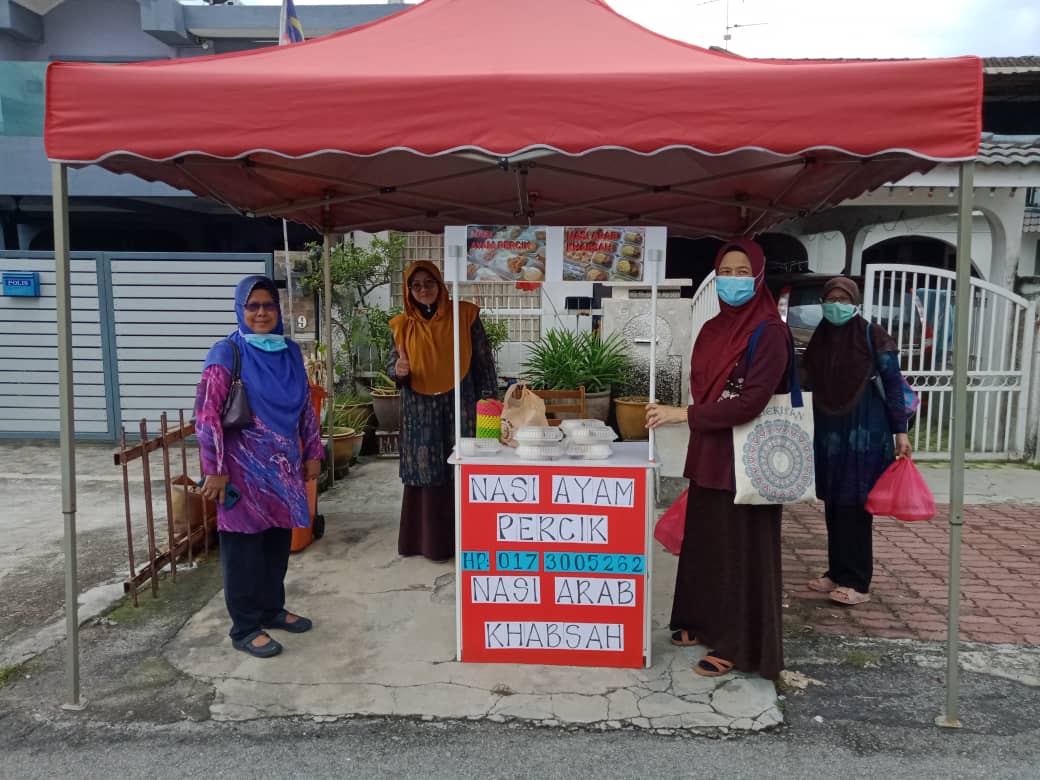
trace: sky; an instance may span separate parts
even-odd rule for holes
[[[727,5],[730,25],[749,25],[731,29],[730,50],[748,57],[814,58],[819,57],[936,57],[969,54],[984,56],[1040,55],[1040,0],[706,0],[606,0],[616,11],[659,33],[705,47],[724,45]],[[295,0],[296,6],[342,4],[352,0]],[[237,0],[241,4],[279,5],[281,0]]]

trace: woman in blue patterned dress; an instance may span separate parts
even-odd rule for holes
[[[828,541],[828,571],[807,584],[811,590],[828,593],[832,601],[849,606],[868,602],[873,569],[872,515],[864,509],[867,496],[880,475],[897,458],[911,455],[898,347],[892,337],[878,325],[870,323],[859,315],[860,291],[854,280],[838,276],[825,284],[822,304],[824,318],[809,343],[804,360],[813,394],[815,425],[815,455],[817,496],[824,501]],[[884,396],[876,389],[874,377],[879,376],[884,389]]]
[[[203,495],[217,502],[217,517],[226,606],[232,621],[230,634],[234,648],[264,659],[278,654],[283,647],[263,629],[301,633],[311,628],[311,620],[286,611],[284,582],[291,545],[291,528],[309,526],[310,518],[304,482],[317,478],[324,454],[300,348],[284,337],[276,287],[270,278],[250,275],[237,284],[235,301],[238,329],[211,347],[205,362],[195,404],[196,428],[204,476]],[[235,353],[232,342],[240,355],[240,374],[253,416],[251,427],[226,431],[221,424],[222,410],[230,388]],[[241,498],[229,508],[223,504],[229,484],[238,490]]]

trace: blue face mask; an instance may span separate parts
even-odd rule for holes
[[[730,306],[738,307],[748,302],[754,296],[755,288],[755,279],[751,277],[719,276],[716,280],[716,288],[719,299]]]
[[[822,316],[829,322],[834,325],[840,326],[845,324],[856,316],[859,310],[858,306],[851,303],[822,303]]]
[[[284,335],[276,334],[266,334],[244,333],[240,332],[243,338],[252,346],[267,352],[275,352],[287,349],[287,344]]]

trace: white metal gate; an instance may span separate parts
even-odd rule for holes
[[[700,331],[705,323],[714,317],[720,312],[720,308],[716,290],[716,274],[712,271],[698,288],[693,297],[692,304],[693,313],[692,318],[692,344],[695,344]]]
[[[916,457],[937,459],[949,456],[953,366],[953,318],[957,307],[955,273],[922,266],[898,265],[868,265],[864,293],[864,317],[883,326],[899,344],[903,374],[921,396],[921,405],[910,433]],[[1037,328],[1035,304],[996,285],[972,278],[968,315],[970,336],[968,388],[968,414],[965,443],[967,457],[978,459],[1009,459],[1022,457],[1025,444],[1032,351]]]

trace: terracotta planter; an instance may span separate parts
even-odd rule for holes
[[[609,389],[597,392],[590,392],[586,391],[585,398],[585,403],[586,417],[590,419],[597,419],[606,422],[608,418],[610,410],[610,398],[611,390]]]
[[[636,396],[628,396],[615,399],[615,411],[618,427],[618,433],[622,439],[628,441],[648,439],[648,431],[645,426],[646,420],[646,406],[650,400],[646,397]]]
[[[351,428],[335,428],[333,435],[333,453],[337,471],[351,464],[355,458],[355,449],[359,448],[364,436]]]
[[[379,395],[373,394],[372,403],[377,421],[377,431],[396,431],[400,430],[401,413],[400,408],[400,394],[386,395]]]

